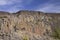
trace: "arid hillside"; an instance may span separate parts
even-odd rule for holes
[[[57,32],[55,31],[57,27],[58,29],[60,28],[60,13],[44,13],[44,12],[39,12],[39,11],[20,11],[15,13],[2,12],[0,11],[0,40],[57,40],[60,39],[60,33],[59,34],[58,33],[56,34],[54,33],[55,35],[53,36],[53,32]],[[57,37],[59,37],[57,38]],[[59,30],[58,30],[59,31]],[[57,36],[56,36],[57,35]],[[58,35],[59,35],[59,36]]]

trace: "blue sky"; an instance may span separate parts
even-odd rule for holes
[[[50,12],[60,12],[60,0],[0,0],[0,11],[12,12],[16,12],[20,10],[32,10],[37,11]]]

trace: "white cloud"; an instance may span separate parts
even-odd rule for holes
[[[9,12],[12,13],[18,12],[16,11],[22,10],[23,5],[22,7],[22,5],[16,6],[16,5],[6,10]],[[19,8],[20,8],[20,9],[19,10]]]
[[[4,5],[7,4],[7,1],[3,0],[0,0],[0,5]]]
[[[26,0],[24,1],[24,0],[9,0],[9,4],[19,3],[19,4],[15,5],[7,9],[6,11],[13,13],[18,11],[24,9],[24,5],[27,5],[30,4],[33,0]],[[7,3],[8,0],[6,2]],[[26,1],[26,2],[25,2]],[[20,3],[21,3],[21,4]]]
[[[22,2],[22,0],[0,0],[0,5],[8,5],[20,2]]]
[[[58,12],[59,14],[60,10],[60,5],[53,4],[49,3],[51,4],[47,3],[46,4],[42,4],[42,6],[40,5],[37,9],[37,11],[49,12]],[[40,6],[41,6],[41,7],[40,8]]]
[[[59,2],[60,4],[59,0],[51,0],[47,2],[38,6],[36,10],[38,11],[49,12],[56,12],[60,13],[60,7]]]
[[[0,5],[8,5],[16,3],[26,4],[30,4],[33,0],[0,0]]]
[[[7,5],[12,5],[13,3],[13,6],[6,8],[5,12],[6,11],[11,12],[15,12],[20,10],[25,7],[24,6],[24,5],[28,5],[34,0],[0,0],[0,6],[5,6],[5,5],[9,6]],[[4,10],[3,11],[5,10],[1,9],[0,10]],[[14,5],[15,4],[17,5]],[[5,7],[3,7],[3,8],[4,8]]]

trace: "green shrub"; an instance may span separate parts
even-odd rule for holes
[[[60,28],[59,27],[55,27],[54,31],[52,35],[54,38],[59,39],[60,39]]]
[[[7,16],[2,16],[4,17],[0,17],[1,18],[7,18]]]
[[[29,40],[27,36],[25,35],[23,38],[23,40]]]

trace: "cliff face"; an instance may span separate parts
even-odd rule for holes
[[[57,24],[59,28],[60,24],[59,26],[60,22],[60,14],[56,14],[50,13],[52,14],[48,13],[50,14],[41,12],[29,11],[21,11],[13,14],[2,12],[0,12],[0,40],[55,40],[50,36],[53,31],[56,26],[57,28]]]

